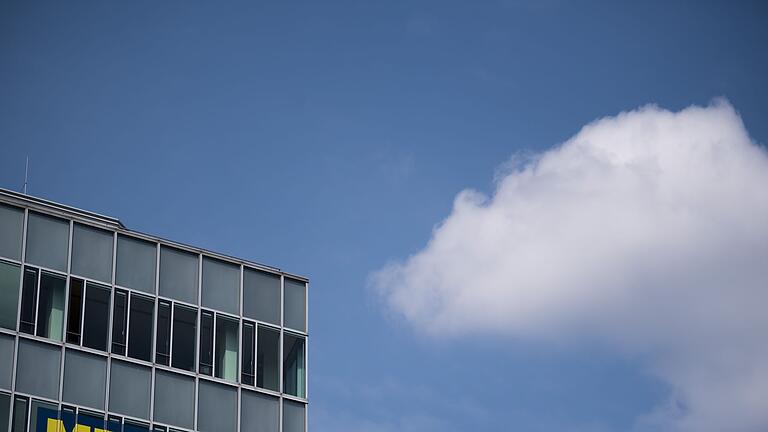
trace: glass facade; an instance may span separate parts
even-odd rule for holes
[[[0,190],[0,432],[35,432],[38,410],[102,429],[130,431],[307,431],[307,280],[275,269],[129,231],[117,220]]]

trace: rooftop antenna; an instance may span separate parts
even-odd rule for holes
[[[26,159],[25,168],[25,178],[23,188],[23,192],[26,196],[27,192],[28,180],[28,172],[29,158],[27,155]]]

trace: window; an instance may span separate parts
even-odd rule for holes
[[[288,278],[284,278],[284,325],[289,328],[301,331],[306,331],[306,283]]]
[[[63,341],[63,329],[64,307],[66,287],[66,279],[62,276],[57,275],[46,272],[41,272],[41,276],[38,302],[36,334],[43,337],[58,341]]]
[[[158,307],[157,329],[156,344],[156,350],[155,361],[160,364],[168,366],[170,362],[170,343],[171,321],[171,306],[169,302],[160,300]]]
[[[157,250],[156,244],[130,237],[119,235],[117,243],[116,272],[116,284],[121,286],[139,290],[154,294],[156,281],[155,277],[157,264],[156,260]]]
[[[38,271],[35,269],[25,267],[23,279],[22,292],[21,313],[19,331],[27,333],[34,334],[35,320],[35,311],[37,300]]]
[[[198,420],[197,429],[201,432],[235,432],[237,429],[237,390],[229,386],[204,380],[200,380],[198,394]]]
[[[11,388],[13,373],[13,360],[15,348],[15,337],[8,335],[0,334],[0,388],[9,389]]]
[[[242,353],[242,364],[241,368],[242,370],[241,383],[248,385],[254,385],[254,335],[255,337],[254,326],[252,323],[244,322],[243,325]]]
[[[20,260],[21,255],[23,224],[24,212],[21,208],[12,207],[4,205],[0,205],[0,256],[16,260]]]
[[[128,321],[129,325],[128,332],[128,356],[134,358],[147,361],[151,361],[152,345],[152,338],[154,303],[152,300],[141,296],[131,295],[129,308],[130,312]]]
[[[8,423],[10,419],[10,414],[11,396],[8,394],[0,392],[0,431],[4,432],[8,432]]]
[[[16,376],[16,391],[56,400],[59,394],[61,357],[62,351],[60,347],[47,343],[32,341],[22,338],[18,338],[18,354]],[[17,366],[22,364],[24,367]]]
[[[201,374],[212,376],[213,370],[213,313],[206,311],[201,311],[200,349],[199,372]]]
[[[30,212],[28,218],[26,252],[26,261],[33,264],[48,268],[65,272],[67,271],[67,262],[69,243],[69,221],[40,214]]]
[[[275,391],[279,391],[279,343],[280,335],[279,331],[262,326],[258,326],[258,340],[257,352],[257,386],[263,388]]]
[[[243,390],[241,400],[241,431],[279,432],[279,413],[280,407],[278,398],[252,391]]]
[[[195,365],[195,349],[196,331],[197,311],[191,308],[179,305],[174,305],[173,330],[172,366],[178,368],[190,371],[194,371]]]
[[[65,354],[63,392],[63,401],[70,403],[104,410],[104,402],[106,390],[106,379],[107,363],[105,357],[95,355],[72,349],[67,349]]]
[[[86,291],[85,302],[85,315],[83,330],[83,346],[104,351],[107,351],[109,320],[109,307],[111,292],[110,288],[92,283],[88,282]]]
[[[17,312],[19,293],[20,266],[0,261],[0,327],[15,330],[18,313]]]
[[[178,426],[193,429],[195,405],[195,379],[184,375],[169,372],[157,369],[155,373],[154,414],[154,421]],[[201,388],[204,381],[200,380]]]
[[[243,276],[243,314],[250,318],[277,325],[280,325],[281,284],[279,275],[249,269],[245,269]]]
[[[82,280],[74,278],[70,278],[70,282],[67,325],[67,333],[66,342],[80,345],[81,331],[81,315],[83,304],[82,300],[83,294],[84,284]]]
[[[198,255],[191,253],[167,247],[161,247],[159,291],[160,295],[193,304],[198,304],[198,278],[199,262]]]
[[[43,416],[46,417],[53,414],[58,414],[58,407],[57,405],[37,400],[32,400],[30,406],[30,410],[29,425],[30,423],[29,432],[36,432],[38,427],[38,420],[39,410],[43,408]]]
[[[215,356],[215,377],[231,381],[236,382],[238,378],[238,322],[234,320],[217,315],[216,323]]]
[[[283,386],[283,391],[288,394],[299,397],[305,397],[305,344],[303,338],[286,333],[284,336],[284,345],[283,352],[284,360],[283,371],[284,375]]]
[[[112,282],[112,266],[114,235],[112,232],[90,227],[75,223],[73,228],[72,273],[89,278],[105,282]]]
[[[14,400],[12,428],[12,432],[25,432],[27,424],[27,411],[28,399],[20,396],[16,396]]]
[[[305,404],[283,399],[283,425],[282,432],[305,432],[306,416],[306,408]]]
[[[203,262],[202,287],[202,305],[211,308],[234,314],[239,314],[239,298],[240,270],[239,266],[210,258],[204,257]]]
[[[143,419],[149,419],[150,407],[150,399],[148,396],[151,391],[151,369],[143,366],[113,359],[111,363],[110,382],[109,411]]]
[[[127,292],[120,290],[116,290],[115,295],[113,311],[112,336],[112,353],[121,355],[125,355],[126,345],[127,313]]]

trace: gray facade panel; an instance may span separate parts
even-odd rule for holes
[[[111,232],[78,224],[74,224],[73,233],[72,266],[71,273],[100,281],[111,282],[112,269],[113,243],[113,235]]]
[[[284,325],[289,328],[302,331],[306,331],[306,283],[286,278],[284,280]]]
[[[281,291],[280,286],[280,276],[269,273],[249,269],[245,269],[243,276],[243,314],[250,318],[278,325],[280,325],[280,295]]]
[[[160,422],[192,429],[194,421],[195,385],[194,379],[183,375],[157,370],[155,376],[154,419]]]
[[[202,287],[202,306],[234,314],[239,314],[239,295],[240,275],[239,266],[208,258],[203,258]]]
[[[306,414],[306,407],[304,404],[287,400],[283,400],[283,427],[282,432],[304,432],[305,428]]]
[[[30,212],[28,219],[26,250],[26,261],[32,264],[38,265],[65,272],[67,271],[69,240],[69,222],[66,220]]]
[[[24,211],[18,208],[0,204],[0,256],[20,261],[23,235],[23,223]]]
[[[111,362],[110,385],[109,410],[116,413],[127,415],[139,418],[148,419],[150,410],[151,374],[150,368],[130,363],[114,360]]]
[[[46,397],[52,399],[58,399],[61,355],[61,351],[59,347],[48,344],[20,339],[16,375],[16,390],[26,393]]]
[[[202,380],[199,382],[198,411],[198,431],[203,432],[235,432],[237,429],[237,390],[232,387]]]
[[[18,316],[17,311],[20,289],[20,277],[21,267],[17,265],[4,262],[0,262],[0,327],[15,330]]]
[[[0,334],[0,388],[10,390],[12,386],[13,360],[15,341],[14,337]]]
[[[183,301],[194,304],[198,304],[198,272],[199,268],[197,255],[187,252],[172,248],[161,247],[160,268],[159,295]]]
[[[118,236],[116,260],[116,281],[117,285],[139,290],[148,293],[155,294],[156,259],[157,249],[156,244],[145,241],[125,236]]]
[[[241,430],[251,432],[278,432],[279,428],[279,400],[278,398],[251,391],[243,390],[241,396]]]
[[[68,349],[65,354],[63,400],[67,402],[103,410],[106,390],[106,358],[74,350]]]

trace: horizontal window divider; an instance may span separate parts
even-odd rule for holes
[[[284,399],[296,402],[303,403],[303,404],[308,405],[308,401],[307,399],[295,396],[285,393],[283,393],[282,396]]]
[[[155,364],[155,369],[178,374],[194,378],[198,375],[194,372],[173,367],[160,364]]]
[[[105,358],[109,357],[109,354],[103,351],[75,344],[68,343],[64,345],[67,350],[77,351],[97,355]]]
[[[0,262],[6,263],[10,264],[23,265],[23,261],[18,261],[14,259],[5,257],[4,256],[0,256]]]
[[[48,268],[26,262],[25,261],[24,266],[27,268],[31,268],[54,274],[60,276],[65,277],[65,278],[69,275],[66,271],[62,271]]]
[[[228,386],[236,388],[240,386],[240,384],[239,383],[226,380],[201,374],[198,376],[200,380],[227,385]]]
[[[21,339],[25,339],[40,342],[45,343],[49,345],[60,347],[64,347],[64,342],[60,341],[52,340],[41,336],[33,335],[28,333],[22,332],[18,332],[17,334]]]

